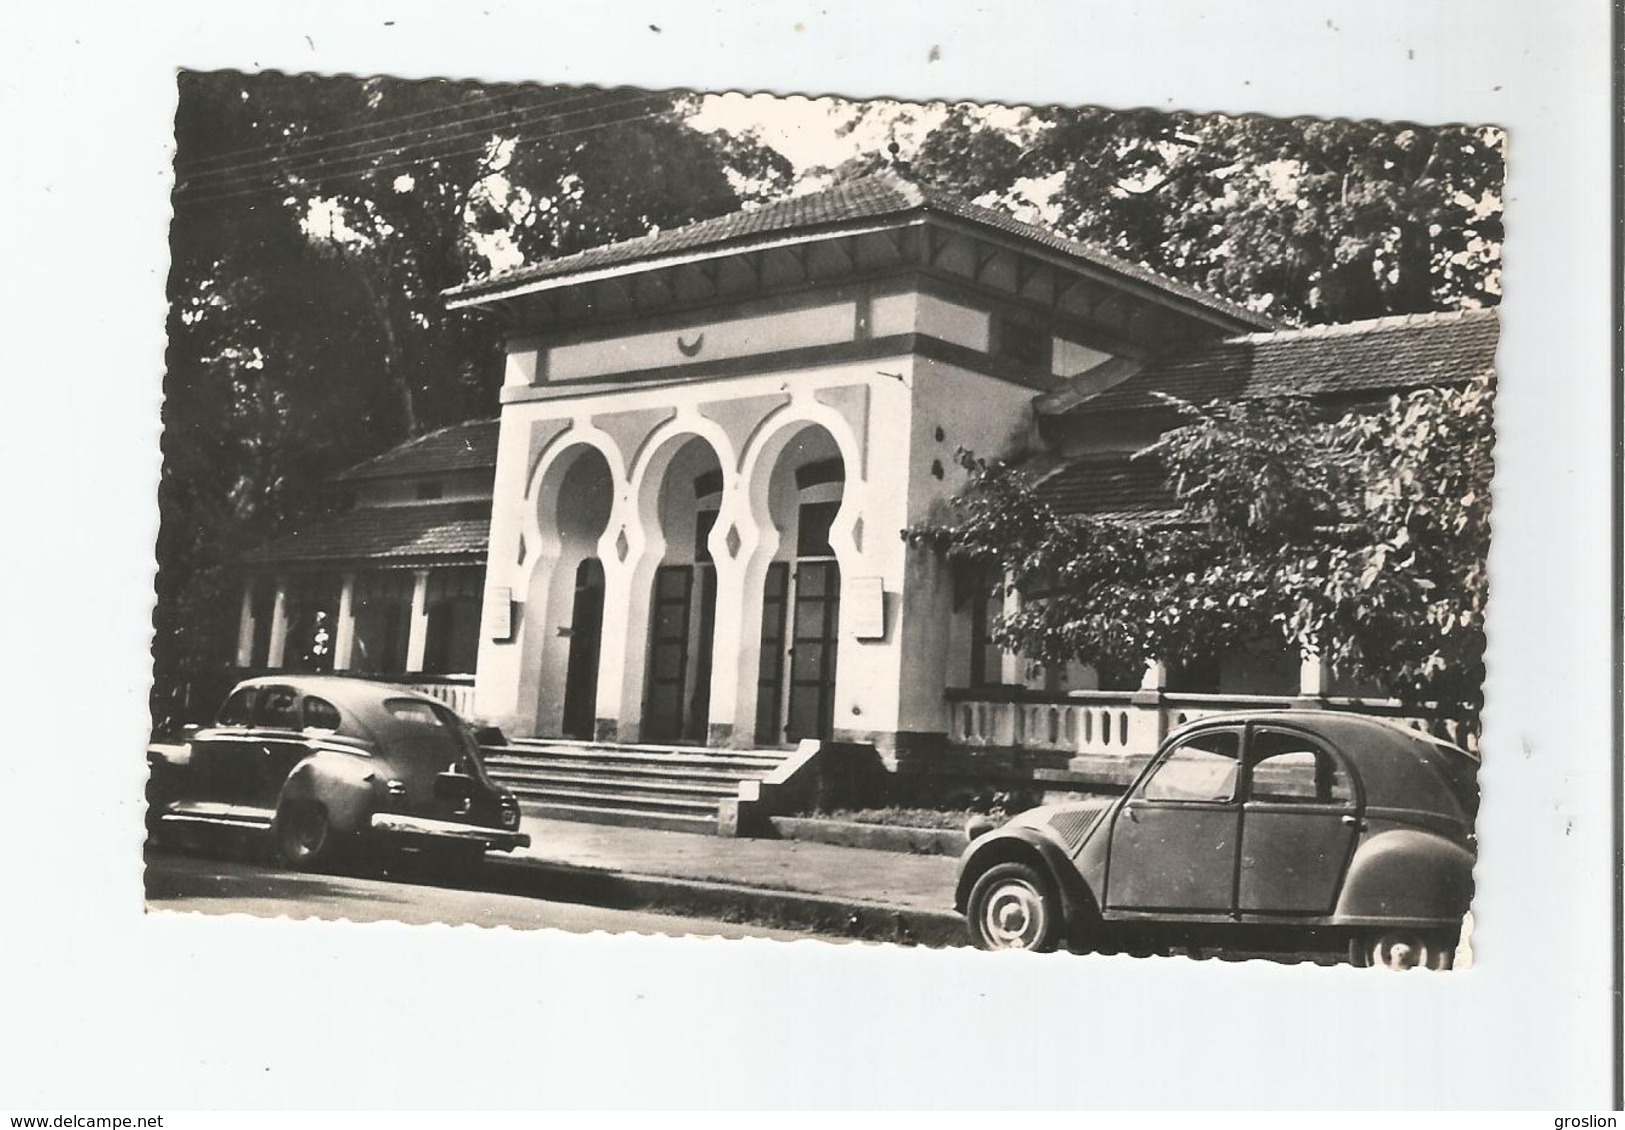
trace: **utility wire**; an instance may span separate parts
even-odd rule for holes
[[[489,135],[498,125],[471,130],[463,128],[477,119],[445,123],[445,128],[456,132],[438,132],[430,128],[390,136],[407,140],[399,144],[388,144],[391,138],[375,138],[314,150],[308,150],[212,171],[181,183],[179,190],[206,193],[231,187],[277,169],[298,173],[313,174],[387,155],[397,155],[414,146],[431,146]],[[531,107],[522,112],[512,111],[484,117],[508,118],[501,126],[518,128],[601,111],[619,109],[665,96],[643,94],[636,97],[561,113],[541,112],[545,107]]]
[[[431,109],[427,109],[379,118],[349,126],[338,127],[304,136],[329,138],[380,127],[390,127],[406,121],[452,111],[460,107],[448,105]],[[190,169],[230,161],[280,148],[284,148],[301,139],[284,136],[273,141],[191,159],[185,162],[177,162],[177,169]],[[492,96],[477,92],[475,101],[489,101]]]
[[[548,103],[536,103],[526,106],[512,106],[435,124],[329,145],[310,144],[328,140],[339,135],[368,130],[388,129],[402,121],[431,114],[449,114],[463,108],[449,106],[323,131],[318,131],[296,137],[286,137],[265,145],[200,159],[184,168],[177,166],[177,172],[195,173],[201,177],[220,175],[271,163],[290,157],[306,157],[331,151],[385,145],[392,141],[417,138],[444,129],[460,129],[481,121],[498,121],[506,117],[527,116],[542,110],[549,111],[608,92],[593,91],[577,94]],[[277,149],[285,151],[249,161],[233,162],[231,158],[265,152]],[[199,166],[225,162],[205,170]]]
[[[449,152],[420,154],[398,161],[388,161],[374,165],[363,164],[355,168],[337,172],[329,170],[299,175],[324,176],[346,176],[366,172],[378,173],[419,167],[427,161],[437,161],[485,152],[487,146],[481,145]],[[273,191],[287,191],[287,184],[272,182],[261,184],[252,184],[200,196],[185,195],[184,199],[189,204],[200,205]],[[540,140],[572,135],[664,116],[668,111],[662,110],[563,130],[554,131],[527,138],[521,136],[518,140]],[[177,194],[185,192],[186,186],[176,189]]]

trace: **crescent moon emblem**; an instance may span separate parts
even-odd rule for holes
[[[677,345],[681,354],[686,357],[693,357],[697,355],[703,346],[705,335],[702,331],[692,343],[686,342],[680,334],[677,339]]]

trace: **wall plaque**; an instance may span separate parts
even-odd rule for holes
[[[851,577],[842,587],[841,599],[848,609],[854,637],[860,640],[882,640],[885,636],[885,597],[882,578],[874,576]]]
[[[494,641],[507,641],[513,638],[513,608],[511,588],[505,587],[496,587],[487,590],[483,617],[490,638]]]

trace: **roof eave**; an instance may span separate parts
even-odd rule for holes
[[[569,272],[529,281],[518,281],[504,288],[499,279],[459,285],[442,292],[448,310],[458,309],[601,281],[632,276],[675,267],[713,261],[740,255],[916,226],[924,222],[923,209],[913,209],[878,222],[846,223],[818,229],[763,238],[750,238],[686,252],[663,254],[600,268]]]

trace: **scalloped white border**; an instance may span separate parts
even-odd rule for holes
[[[1474,0],[1115,4],[866,2],[593,5],[290,2],[247,9],[173,0],[139,5],[40,4],[11,12],[0,49],[7,158],[0,369],[6,384],[6,684],[14,721],[3,772],[6,1105],[50,1110],[375,1106],[798,1106],[1605,1107],[1609,1100],[1608,232],[1608,4]],[[1268,965],[1014,957],[860,947],[143,915],[136,853],[146,686],[173,69],[180,65],[998,100],[1495,122],[1512,133],[1490,681],[1476,969],[1462,976],[1382,978]]]

